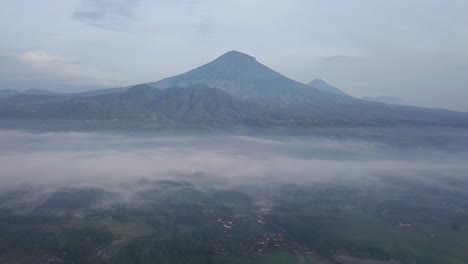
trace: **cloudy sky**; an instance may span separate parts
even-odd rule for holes
[[[307,82],[315,78],[321,78],[355,96],[377,96],[382,95],[399,97],[412,104],[468,111],[468,0],[363,0],[355,1],[333,0],[120,0],[1,0],[0,19],[0,89],[8,88],[21,90],[37,88],[66,92],[109,87],[115,87],[157,80],[186,71],[209,61],[230,50],[238,50],[254,56],[261,62],[297,81]]]

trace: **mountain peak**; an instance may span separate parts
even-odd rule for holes
[[[247,54],[234,50],[233,50],[224,54],[214,61],[223,60],[227,60],[239,62],[242,61],[256,61],[256,58]]]

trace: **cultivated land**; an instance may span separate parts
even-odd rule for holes
[[[468,186],[467,179],[454,179],[450,182],[430,175],[422,175],[420,179],[410,180],[388,175],[366,182],[322,183],[306,184],[264,183],[256,185],[240,185],[227,189],[221,186],[200,185],[197,181],[178,180],[135,183],[130,188],[137,190],[131,200],[121,200],[118,194],[95,188],[64,188],[50,194],[33,208],[18,198],[28,195],[28,190],[2,192],[2,211],[0,219],[0,259],[2,263],[233,263],[420,263],[465,263],[468,259],[465,246],[468,242],[468,194],[461,186]]]

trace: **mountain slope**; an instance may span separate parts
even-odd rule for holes
[[[205,85],[199,84],[184,88],[175,87],[165,90],[156,98],[150,102],[147,106],[152,112],[160,113],[164,113],[165,117],[186,123],[196,124],[201,122],[206,123],[228,124],[239,123],[246,120],[253,119],[256,115],[254,106],[239,100],[218,89],[211,88]]]
[[[0,107],[0,117],[5,118],[56,120],[117,120],[166,125],[189,125],[193,126],[206,125],[223,125],[260,124],[264,121],[266,116],[265,111],[252,104],[241,101],[218,89],[211,88],[205,85],[200,84],[182,88],[178,87],[172,87],[162,91],[148,85],[142,84],[133,87],[124,92],[84,97],[74,97],[64,101],[37,104],[15,105],[11,107]]]
[[[337,88],[329,84],[323,80],[321,79],[315,79],[307,84],[317,89],[322,91],[327,92],[334,94],[345,96],[349,96],[348,94]]]

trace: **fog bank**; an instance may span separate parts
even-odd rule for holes
[[[189,179],[195,175],[202,175],[225,182],[236,184],[247,181],[256,182],[267,180],[290,182],[325,181],[356,181],[384,174],[413,177],[426,173],[436,174],[440,176],[465,175],[468,171],[468,166],[464,161],[467,157],[466,152],[462,151],[453,152],[423,146],[404,147],[385,142],[301,136],[285,136],[269,137],[228,135],[134,136],[119,134],[91,133],[50,133],[36,134],[19,131],[0,131],[0,184],[3,189],[19,186],[68,186],[90,185],[115,186],[119,184],[143,179],[156,180],[184,177]]]

